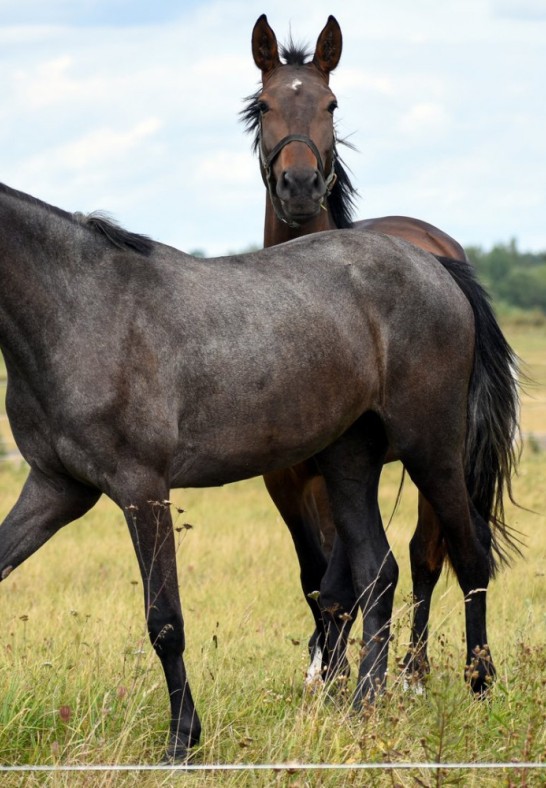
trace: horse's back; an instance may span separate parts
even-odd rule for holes
[[[391,236],[403,239],[433,254],[466,261],[468,260],[465,250],[455,239],[434,225],[421,220],[409,217],[396,215],[359,220],[353,224],[353,229],[384,233]]]

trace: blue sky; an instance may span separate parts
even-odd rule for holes
[[[326,3],[321,0],[246,0],[219,2],[99,0],[0,0],[0,180],[70,211],[106,210],[127,227],[188,251],[199,247],[214,255],[261,243],[265,194],[256,162],[238,119],[243,97],[256,90],[259,76],[250,53],[250,34],[256,18],[265,11],[281,42],[291,32],[296,40],[313,43],[331,12],[343,27],[344,47],[341,62],[330,83],[338,98],[338,130],[359,148],[343,152],[359,192],[357,218],[394,214],[414,215],[438,225],[463,243],[486,246],[516,238],[521,249],[546,250],[546,0],[346,0]]]

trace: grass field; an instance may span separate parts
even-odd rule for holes
[[[173,491],[172,500],[187,511],[175,526],[190,522],[194,527],[177,531],[180,586],[186,621],[188,671],[203,726],[202,745],[196,750],[195,763],[356,762],[471,762],[546,761],[546,530],[545,503],[546,449],[541,449],[541,438],[546,432],[546,333],[543,327],[508,326],[507,335],[537,382],[522,398],[522,427],[527,436],[514,495],[527,509],[508,508],[508,519],[527,536],[523,557],[491,583],[489,597],[489,637],[499,675],[489,703],[474,702],[464,685],[463,599],[452,574],[442,576],[433,603],[431,639],[432,672],[425,697],[402,693],[395,665],[406,649],[411,602],[407,548],[416,517],[416,492],[408,482],[388,535],[402,573],[396,597],[389,689],[374,709],[358,716],[349,712],[345,686],[310,696],[302,690],[311,620],[299,589],[298,569],[290,539],[258,479],[213,490]],[[162,674],[145,632],[139,572],[121,513],[104,498],[86,517],[63,530],[0,585],[0,764],[46,764],[157,763],[162,754],[167,731],[168,704]],[[429,772],[417,767],[412,771],[357,773],[286,771],[228,775],[156,774],[1,775],[2,785],[205,785],[250,786],[441,785],[512,786],[545,784],[546,775],[526,770]],[[0,462],[0,517],[4,517],[14,503],[27,472],[18,462]],[[385,468],[381,488],[381,507],[387,521],[396,496],[401,470],[395,465]],[[0,424],[5,447],[12,444],[5,420]],[[351,645],[352,675],[356,672],[358,644]]]

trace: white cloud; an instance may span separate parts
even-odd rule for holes
[[[95,96],[100,88],[100,82],[95,78],[80,80],[71,77],[69,72],[74,64],[74,58],[67,54],[40,62],[33,71],[22,69],[16,72],[14,80],[14,87],[21,101],[29,107],[38,110],[48,106],[61,105],[77,100],[84,96]]]
[[[236,182],[239,186],[244,186],[255,181],[258,165],[249,154],[241,153],[235,154],[230,150],[225,149],[203,154],[195,158],[193,169],[194,180],[206,179],[207,182],[214,182],[218,186],[228,186]]]
[[[391,76],[386,74],[366,73],[355,67],[351,67],[344,69],[341,66],[332,79],[332,83],[335,79],[335,92],[339,93],[342,91],[346,93],[363,90],[388,96],[393,95],[396,91],[395,84]]]
[[[140,147],[144,156],[144,145],[162,127],[158,118],[149,118],[124,131],[115,130],[107,127],[99,128],[82,137],[51,149],[42,151],[25,161],[25,167],[28,172],[50,172],[52,176],[60,172],[75,172],[89,170],[96,171],[97,167],[102,170],[108,170],[120,159],[132,158]]]
[[[493,15],[503,18],[518,20],[546,20],[546,4],[545,0],[492,0]]]
[[[431,136],[443,131],[447,129],[449,125],[449,115],[444,107],[440,105],[426,102],[422,102],[413,105],[409,110],[401,116],[398,126],[398,131],[403,134],[411,134]]]

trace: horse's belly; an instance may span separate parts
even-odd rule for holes
[[[334,375],[330,380],[325,377],[305,387],[302,381],[282,388],[275,387],[275,396],[269,391],[253,391],[251,387],[241,389],[236,397],[217,398],[196,418],[187,418],[180,423],[179,449],[175,463],[173,486],[214,486],[263,474],[276,469],[291,466],[314,455],[338,437],[371,405],[373,398],[369,389],[356,380],[351,381],[345,376]]]

